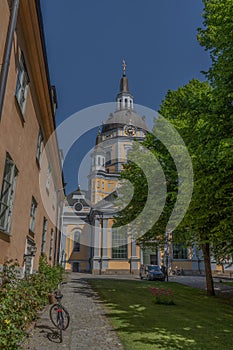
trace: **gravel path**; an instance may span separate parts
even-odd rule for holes
[[[52,326],[52,324],[49,318],[49,307],[46,308],[37,322],[35,327],[31,333],[29,338],[24,345],[23,350],[58,350],[62,349],[73,350],[123,350],[123,347],[112,327],[106,317],[106,311],[97,296],[88,285],[87,283],[80,274],[70,274],[66,285],[62,285],[62,292],[64,296],[62,302],[69,312],[71,317],[70,325],[63,335],[63,343],[59,343],[59,339],[56,333],[56,328]]]

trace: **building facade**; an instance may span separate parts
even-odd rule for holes
[[[59,258],[60,230],[60,214],[64,197],[63,184],[60,156],[55,132],[55,113],[57,105],[55,87],[51,87],[48,70],[41,12],[39,1],[33,0],[10,1],[6,0],[0,0],[0,62],[2,62],[0,83],[1,97],[0,122],[0,269],[3,263],[11,259],[17,259],[19,264],[19,271],[22,276],[37,270],[40,254],[47,255],[49,263],[55,264]],[[53,136],[49,146],[45,147],[52,134]]]
[[[142,142],[149,131],[144,117],[139,116],[134,109],[134,101],[129,89],[128,81],[126,74],[125,64],[123,64],[123,75],[120,81],[120,91],[116,98],[116,108],[103,123],[98,132],[94,149],[91,155],[91,168],[88,177],[88,191],[81,191],[80,188],[69,195],[63,212],[63,232],[62,253],[65,269],[83,272],[90,272],[94,274],[139,274],[141,264],[154,264],[167,267],[170,273],[187,274],[204,274],[204,263],[201,251],[195,244],[190,248],[172,241],[172,234],[169,234],[167,242],[164,246],[153,242],[147,242],[147,246],[141,246],[134,240],[129,239],[131,235],[130,228],[127,234],[123,235],[114,228],[114,219],[115,215],[114,200],[119,180],[119,176],[128,159],[128,153],[132,146],[134,140]],[[215,272],[221,271],[220,267],[213,262],[212,267]],[[232,270],[228,266],[228,272]]]
[[[126,76],[126,65],[123,63],[123,75],[120,81],[120,91],[117,96],[116,101],[116,110],[112,113],[108,117],[100,128],[96,140],[96,144],[91,156],[91,167],[88,179],[88,191],[85,195],[79,189],[71,194],[67,197],[67,204],[64,208],[63,217],[64,249],[64,256],[66,256],[66,268],[76,271],[78,266],[78,271],[89,271],[95,274],[130,273],[138,273],[140,266],[140,247],[136,245],[136,241],[131,241],[127,235],[124,237],[113,228],[114,216],[114,209],[112,204],[112,200],[116,191],[120,173],[127,162],[127,156],[128,152],[132,147],[133,140],[143,141],[148,130],[144,117],[139,116],[135,111],[133,97],[129,90],[128,78]],[[88,198],[88,204],[80,203],[81,198],[78,198],[82,193],[84,197],[82,199],[85,203]],[[79,244],[77,244],[77,236],[79,240]],[[77,246],[79,246],[79,252],[77,252]]]

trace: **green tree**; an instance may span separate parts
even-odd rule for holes
[[[232,73],[233,62],[233,0],[203,0],[204,6],[204,11],[203,15],[204,21],[204,28],[198,28],[198,39],[201,45],[205,47],[206,50],[209,50],[212,61],[212,64],[206,75],[210,81],[217,90],[220,97],[218,103],[222,103],[222,108],[224,108],[224,104],[230,106],[233,99],[233,71]]]
[[[201,45],[211,52],[212,65],[206,74],[208,82],[201,82],[197,80],[193,80],[188,84],[176,91],[168,91],[167,95],[161,106],[160,113],[174,125],[184,140],[192,158],[194,173],[194,189],[192,199],[188,211],[179,227],[179,237],[175,234],[175,239],[182,239],[189,243],[197,240],[202,248],[205,264],[208,295],[214,295],[213,281],[211,273],[210,256],[210,251],[214,252],[217,259],[221,261],[225,258],[233,255],[232,221],[233,191],[232,181],[233,175],[233,141],[232,137],[233,131],[233,45],[233,0],[203,0],[204,6],[204,28],[198,30],[198,39]],[[144,237],[145,241],[151,237],[159,237],[159,231],[163,232],[177,197],[180,184],[174,171],[174,164],[166,151],[160,143],[158,139],[150,135],[144,143],[156,156],[160,161],[165,173],[168,190],[164,210],[159,219],[149,232]],[[137,191],[130,204],[131,206],[122,211],[119,221],[131,220],[133,215],[136,215],[142,206],[142,202],[138,207],[138,200],[146,201],[146,188],[141,171],[131,163],[122,176],[126,179],[137,179],[135,187]]]

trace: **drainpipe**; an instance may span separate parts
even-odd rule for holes
[[[0,80],[0,120],[1,120],[3,105],[6,87],[8,74],[9,67],[11,54],[12,45],[14,37],[15,28],[16,26],[18,13],[19,3],[20,0],[14,0],[13,3],[8,29],[7,35],[4,52]]]

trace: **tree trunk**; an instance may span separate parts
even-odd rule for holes
[[[202,244],[202,249],[204,260],[205,269],[206,279],[207,295],[210,296],[215,296],[214,284],[213,281],[211,268],[210,251],[209,243],[207,242]]]

